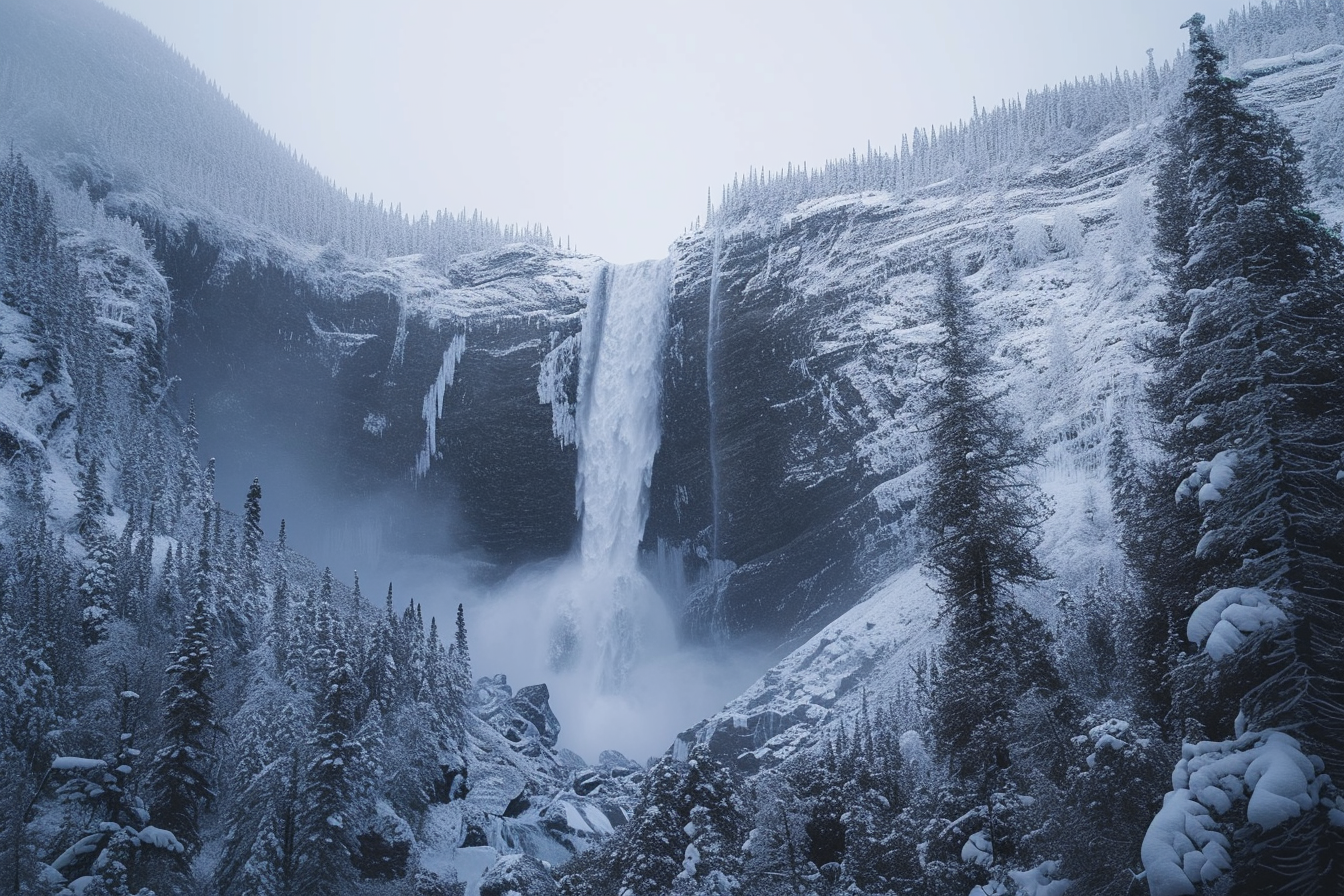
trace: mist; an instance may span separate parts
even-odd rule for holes
[[[216,498],[226,510],[238,513],[253,477],[262,484],[262,525],[268,540],[274,541],[284,518],[289,546],[351,585],[357,572],[365,600],[381,607],[390,583],[398,614],[411,602],[423,605],[424,619],[437,618],[442,638],[451,640],[457,605],[463,604],[475,678],[503,673],[514,690],[545,682],[562,729],[559,744],[593,763],[603,750],[616,750],[641,763],[664,753],[681,733],[745,690],[768,666],[770,655],[764,647],[739,644],[712,646],[683,643],[672,619],[689,595],[654,588],[642,574],[630,585],[639,634],[637,660],[620,683],[602,682],[599,639],[602,621],[575,608],[602,602],[586,600],[595,591],[615,589],[617,576],[586,573],[577,543],[569,554],[514,568],[492,561],[471,547],[450,499],[435,498],[425,489],[417,489],[408,470],[405,485],[368,493],[338,479],[320,448],[281,437],[261,439],[239,430],[229,409],[201,406],[199,420],[202,460],[216,458]],[[583,649],[559,670],[553,659],[554,636],[567,619],[588,632]],[[417,546],[432,545],[434,551],[404,549],[410,532]]]

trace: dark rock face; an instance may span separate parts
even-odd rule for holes
[[[522,687],[510,701],[510,705],[518,715],[532,725],[541,743],[548,748],[554,747],[558,741],[560,730],[560,723],[549,705],[549,690],[545,683]]]
[[[724,238],[696,235],[679,242],[672,305],[672,333],[664,377],[663,442],[654,469],[645,549],[677,547],[687,579],[698,585],[684,617],[687,631],[704,636],[791,639],[807,635],[842,612],[893,568],[890,542],[900,512],[882,508],[871,493],[892,471],[871,469],[857,453],[856,444],[876,427],[872,410],[850,384],[842,369],[868,348],[833,334],[859,296],[848,290],[804,290],[811,264],[827,251],[833,233],[854,228],[856,221],[813,217],[803,226],[768,234],[738,231]],[[711,583],[711,560],[720,560],[719,579]]]
[[[343,270],[350,262],[335,252],[314,262],[218,262],[220,252],[193,227],[177,235],[158,227],[159,256],[172,283],[176,316],[169,364],[182,383],[180,394],[196,399],[204,448],[229,468],[275,471],[304,484],[323,514],[363,515],[384,542],[413,553],[477,552],[503,567],[560,554],[569,548],[575,536],[574,493],[576,454],[552,435],[552,409],[538,398],[538,371],[553,343],[578,332],[586,289],[581,275],[555,268],[564,255],[535,247],[516,246],[464,258],[433,284],[443,293],[415,303],[394,293],[405,288],[396,278]],[[416,481],[416,458],[426,447],[425,399],[456,339],[466,340],[443,400],[428,472]],[[571,402],[575,384],[563,382]]]
[[[410,299],[405,268],[348,271],[353,262],[335,252],[301,263],[229,261],[194,228],[171,234],[158,227],[159,254],[173,285],[177,314],[170,362],[199,409],[203,444],[233,468],[282,472],[286,481],[304,482],[322,514],[351,517],[399,550],[425,554],[476,553],[500,576],[519,564],[562,554],[574,544],[576,450],[556,435],[566,407],[574,406],[587,297],[599,264],[535,247],[515,246],[465,257],[433,281],[431,297]],[[840,212],[810,216],[792,229],[693,234],[675,245],[669,335],[663,368],[663,437],[653,470],[645,552],[661,552],[660,574],[684,597],[683,628],[691,637],[760,637],[777,643],[805,636],[843,611],[891,569],[891,542],[900,511],[873,499],[872,492],[892,471],[871,469],[854,447],[875,428],[874,409],[853,391],[844,369],[872,347],[833,334],[854,305],[870,299],[854,290],[807,285],[818,258],[867,223]],[[553,746],[549,720],[522,706],[512,736]],[[454,357],[432,446],[426,446],[425,407],[437,412],[432,386],[446,368],[445,352]],[[418,455],[429,461],[421,479],[412,473]]]

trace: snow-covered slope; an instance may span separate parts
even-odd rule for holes
[[[1005,395],[1025,429],[1044,442],[1039,481],[1055,504],[1040,551],[1057,577],[1022,599],[1049,621],[1062,594],[1078,595],[1097,583],[1099,570],[1120,581],[1104,454],[1111,419],[1137,398],[1145,376],[1141,350],[1162,285],[1153,267],[1148,207],[1162,121],[1156,118],[1113,133],[1083,151],[978,182],[942,182],[901,195],[872,190],[808,202],[780,216],[753,216],[688,238],[677,247],[698,276],[682,272],[684,315],[716,277],[719,302],[718,403],[738,419],[719,420],[718,478],[756,486],[718,494],[719,544],[737,569],[697,592],[691,618],[725,619],[730,632],[769,630],[803,641],[725,710],[680,736],[679,749],[699,738],[748,769],[777,760],[858,711],[864,694],[881,700],[908,681],[917,656],[937,644],[936,599],[918,571],[913,517],[921,467],[925,347],[933,333],[927,301],[933,287],[925,261],[946,246],[965,262],[979,309],[999,330],[994,353]],[[1250,101],[1279,112],[1313,159],[1322,123],[1344,118],[1344,50],[1327,48],[1243,65]],[[1335,170],[1316,168],[1320,212],[1337,224],[1344,218]],[[652,527],[687,538],[692,549],[697,535],[677,529],[671,507],[656,505]],[[782,506],[810,508],[812,515],[788,532],[778,523]],[[732,552],[777,527],[777,542]],[[670,457],[661,472],[694,466],[684,457]]]

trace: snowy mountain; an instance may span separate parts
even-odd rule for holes
[[[1120,628],[1131,591],[1113,495],[1116,444],[1142,456],[1153,451],[1142,411],[1167,283],[1154,242],[1155,179],[1191,59],[1037,91],[886,151],[737,180],[701,229],[677,239],[667,260],[620,267],[554,247],[544,229],[502,227],[474,213],[417,219],[345,193],[259,130],[198,72],[137,24],[92,2],[13,0],[0,7],[0,136],[13,145],[1,186],[0,423],[5,571],[0,646],[18,660],[4,667],[6,803],[16,819],[8,861],[74,893],[125,849],[188,850],[196,869],[230,893],[328,887],[332,856],[349,856],[366,881],[412,881],[427,894],[455,879],[475,887],[502,852],[524,852],[557,865],[599,843],[686,842],[664,876],[731,893],[708,873],[736,836],[752,861],[819,893],[840,882],[885,893],[896,877],[860,884],[843,851],[879,841],[949,887],[995,894],[1063,892],[1055,860],[1012,866],[1057,819],[1025,789],[968,793],[934,762],[925,701],[944,634],[919,515],[927,484],[939,279],[929,260],[950,251],[978,314],[993,324],[988,355],[1007,418],[1039,444],[1043,462],[1030,473],[1051,501],[1037,554],[1054,575],[1017,595],[1069,684],[1071,754],[1049,773],[1080,788],[1111,754],[1171,770],[1166,741],[1107,711],[1128,713],[1082,619],[1112,600]],[[722,710],[681,733],[662,762],[646,767],[612,751],[591,764],[565,748],[546,684],[513,689],[503,675],[473,679],[462,616],[456,642],[415,601],[399,616],[282,545],[262,541],[257,504],[237,518],[214,502],[264,468],[301,508],[290,531],[346,565],[428,556],[449,562],[492,599],[535,590],[507,624],[509,651],[543,663],[578,704],[621,689],[668,643],[764,647],[774,665]],[[1305,151],[1304,169],[1326,226],[1344,223],[1344,16],[1337,3],[1288,2],[1246,10],[1214,29],[1248,105],[1277,113]],[[173,712],[186,712],[181,677],[212,662],[225,733],[211,747],[221,802],[180,842],[147,825],[145,806],[197,823],[172,790]],[[872,771],[860,814],[884,819],[886,842],[790,774],[860,778],[852,763],[879,715],[905,771]],[[62,798],[140,838],[128,847],[100,828],[59,858],[23,852],[70,835],[46,776],[62,774]],[[1187,743],[1186,780],[1227,753],[1299,759],[1286,734],[1236,731],[1236,742]],[[927,828],[911,833],[889,815],[868,799],[884,787],[924,794]],[[630,886],[580,857],[566,893]],[[155,759],[144,799],[129,784],[133,740]],[[750,823],[722,798],[733,774],[757,803]],[[1320,770],[1302,757],[1314,801],[1334,799]],[[334,853],[277,846],[299,827]],[[794,860],[790,825],[806,827],[809,871]],[[1026,832],[994,854],[999,814]],[[656,821],[669,805],[686,816],[666,831]],[[1205,813],[1191,798],[1163,815]]]
[[[678,244],[689,255],[719,240],[720,271],[733,270],[731,245],[753,246],[755,266],[742,265],[720,320],[767,307],[767,321],[803,344],[768,374],[746,417],[762,430],[742,434],[742,464],[760,466],[759,445],[789,446],[771,482],[783,504],[800,507],[796,494],[839,492],[854,503],[803,536],[779,536],[785,548],[745,564],[696,596],[706,615],[715,591],[729,625],[747,631],[756,620],[805,641],[722,711],[681,736],[681,745],[700,740],[753,769],[760,761],[777,761],[842,721],[852,725],[865,689],[871,700],[909,682],[911,669],[938,638],[936,597],[918,567],[910,520],[919,487],[924,347],[932,336],[928,300],[933,278],[920,261],[949,244],[970,258],[976,300],[999,330],[996,356],[1010,401],[1024,426],[1047,444],[1039,480],[1054,502],[1041,553],[1057,576],[1028,598],[1042,617],[1056,619],[1058,598],[1095,588],[1099,569],[1116,582],[1124,575],[1111,503],[1105,444],[1112,415],[1139,402],[1147,371],[1140,351],[1153,325],[1152,304],[1160,290],[1146,214],[1157,151],[1160,106],[1149,120],[1104,137],[1084,150],[983,185],[941,181],[902,197],[871,190],[806,202],[778,218],[754,217]],[[1247,99],[1279,114],[1315,160],[1333,157],[1318,137],[1343,116],[1344,45],[1309,42],[1302,52],[1242,60]],[[1316,164],[1317,210],[1337,226],[1344,221],[1341,169]],[[739,524],[756,538],[771,530],[756,521],[779,521],[758,481],[743,493]],[[740,394],[739,378],[761,368],[773,346],[746,345],[760,323],[743,324],[743,361],[725,392]],[[803,444],[785,440],[788,433],[804,434]],[[826,438],[843,449],[818,450]]]

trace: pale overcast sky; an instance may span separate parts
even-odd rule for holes
[[[1073,77],[1144,67],[1149,46],[1166,60],[1185,42],[1179,26],[1197,7],[1191,0],[980,0],[832,2],[693,0],[664,4],[567,0],[464,3],[444,0],[110,0],[110,5],[138,18],[196,64],[254,119],[352,193],[373,194],[409,211],[472,208],[509,223],[541,222],[580,248],[619,263],[663,256],[670,242],[704,210],[706,194],[752,166],[779,169],[789,162],[815,164],[869,144],[890,148],[909,130],[968,117],[973,96],[983,105]],[[1217,20],[1222,8],[1202,10]]]

